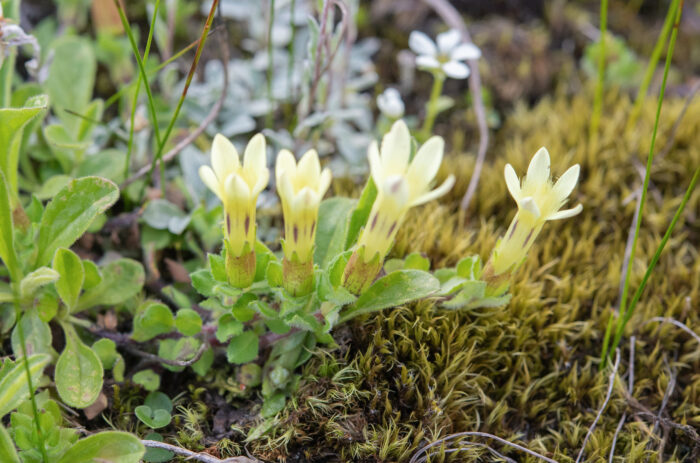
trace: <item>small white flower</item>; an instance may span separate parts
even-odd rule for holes
[[[384,92],[377,97],[377,106],[381,113],[388,118],[394,120],[403,117],[405,110],[405,106],[400,94],[399,91],[394,88],[387,88]]]
[[[437,44],[425,34],[419,31],[412,31],[409,38],[409,47],[417,54],[416,63],[419,68],[431,71],[439,71],[452,78],[459,79],[464,79],[468,77],[471,69],[462,61],[477,59],[482,55],[480,49],[471,43],[462,43],[461,34],[456,28],[437,35]]]

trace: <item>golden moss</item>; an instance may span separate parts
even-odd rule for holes
[[[511,286],[513,298],[508,307],[459,313],[439,310],[429,300],[370,316],[335,334],[342,348],[330,353],[319,352],[305,369],[303,385],[268,435],[247,444],[252,454],[285,461],[349,461],[384,462],[407,461],[418,448],[449,433],[478,430],[510,439],[562,462],[573,462],[608,389],[608,372],[598,372],[597,360],[608,315],[617,302],[624,250],[635,206],[634,191],[639,187],[648,149],[656,102],[648,102],[635,132],[623,133],[630,104],[626,96],[607,94],[598,152],[590,153],[586,141],[591,103],[585,95],[543,101],[534,108],[517,107],[493,141],[474,204],[466,218],[455,212],[473,169],[472,154],[448,156],[442,174],[455,173],[460,180],[448,199],[412,210],[397,239],[393,254],[424,251],[436,267],[451,265],[465,255],[477,253],[485,259],[516,210],[502,179],[506,161],[523,173],[532,154],[543,144],[550,150],[555,178],[573,163],[581,163],[581,180],[571,199],[584,204],[584,212],[574,219],[548,224]],[[647,323],[652,317],[673,317],[697,332],[700,328],[700,260],[697,253],[700,240],[700,191],[695,191],[675,234],[659,262],[625,334],[636,336],[633,398],[639,405],[630,407],[624,393],[627,387],[629,344],[623,346],[621,365],[612,398],[587,446],[584,461],[607,461],[619,417],[627,411],[628,418],[617,439],[616,461],[654,461],[663,435],[665,461],[689,461],[695,443],[684,431],[662,426],[652,435],[653,421],[648,415],[633,415],[645,407],[655,414],[661,406],[673,374],[677,381],[662,416],[676,423],[700,428],[700,350],[695,340],[671,324]],[[631,283],[634,291],[700,159],[700,99],[689,107],[668,153],[656,158]],[[684,101],[672,98],[665,102],[656,150],[663,153]],[[464,452],[436,457],[432,461],[485,461],[487,450],[473,446]],[[500,452],[518,461],[536,461],[515,450],[498,446]]]

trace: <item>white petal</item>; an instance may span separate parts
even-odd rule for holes
[[[469,67],[465,64],[461,62],[457,61],[450,61],[443,64],[442,69],[448,77],[456,79],[464,79],[468,77],[470,73]]]
[[[321,169],[319,159],[316,150],[311,149],[304,154],[299,162],[297,170],[300,182],[306,185],[313,187],[318,183]]]
[[[251,196],[249,187],[242,177],[236,174],[230,174],[225,181],[225,189],[228,200],[234,202],[245,201],[243,202],[249,201]]]
[[[409,46],[416,54],[421,55],[437,55],[437,49],[435,43],[425,34],[419,31],[412,31],[409,37]]]
[[[256,197],[260,192],[266,188],[269,182],[270,173],[268,168],[264,168],[264,170],[258,173],[255,184],[251,187],[251,194]]]
[[[220,182],[224,182],[228,175],[238,170],[240,165],[238,153],[235,147],[227,138],[220,134],[217,134],[214,139],[212,145],[212,150],[211,154],[213,170]]]
[[[471,43],[462,43],[452,50],[450,54],[450,60],[460,61],[477,59],[481,57],[481,53],[480,49]]]
[[[328,189],[331,183],[332,178],[332,174],[329,168],[324,168],[320,175],[317,192],[320,198],[324,196]]]
[[[455,182],[455,177],[451,174],[439,187],[419,197],[412,201],[411,206],[415,206],[423,204],[432,200],[440,197],[447,193],[453,186]]]
[[[262,172],[266,167],[266,145],[264,136],[259,133],[254,136],[248,143],[245,149],[243,163],[244,169],[252,173]]]
[[[411,138],[410,133],[406,125],[402,120],[398,120],[393,125],[391,129],[383,138],[381,148],[381,158],[384,175],[400,174],[404,174],[407,168],[411,149]]]
[[[384,92],[377,97],[377,106],[381,113],[392,119],[397,119],[402,117],[406,108],[397,89],[391,88],[387,88]]]
[[[424,193],[430,183],[431,183],[438,171],[442,161],[444,150],[444,140],[438,136],[433,136],[420,147],[408,168],[406,175],[407,179],[412,191],[418,196]]]
[[[547,182],[550,177],[550,159],[549,154],[546,148],[541,147],[533,157],[529,165],[525,181],[530,185],[538,185]]]
[[[428,55],[421,55],[416,57],[416,64],[418,68],[431,70],[434,69],[439,69],[441,66],[439,62],[435,57]]]
[[[567,218],[572,217],[580,213],[583,209],[581,204],[579,204],[575,207],[570,209],[564,210],[559,211],[547,217],[547,220],[558,220]]]
[[[570,194],[577,183],[580,171],[580,166],[577,164],[568,169],[557,181],[552,190],[559,200],[563,202]]]
[[[527,211],[534,215],[535,218],[539,218],[541,214],[539,209],[533,198],[528,196],[528,197],[523,198],[519,201],[518,205],[520,209]]]
[[[277,188],[280,198],[288,203],[293,201],[295,197],[295,193],[293,184],[291,176],[287,175],[282,175],[277,184]]]
[[[376,141],[372,141],[368,148],[368,160],[370,165],[370,169],[371,175],[374,181],[377,186],[382,184],[384,177],[384,171],[380,157],[378,144]]]
[[[275,176],[277,184],[279,184],[280,180],[283,175],[288,176],[294,176],[296,173],[296,160],[293,154],[289,150],[283,149],[278,154],[277,159],[276,157],[275,172],[276,176]]]
[[[522,195],[521,190],[520,182],[514,169],[510,164],[506,164],[504,171],[504,174],[507,187],[511,195],[516,202],[520,200]]]
[[[448,54],[459,44],[462,39],[461,34],[457,29],[452,29],[448,31],[437,35],[437,45],[440,53]]]
[[[213,170],[208,166],[201,166],[199,170],[199,175],[204,184],[222,200],[221,186]]]

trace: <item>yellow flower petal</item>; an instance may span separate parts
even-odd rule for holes
[[[424,193],[436,175],[442,162],[444,150],[444,141],[441,137],[433,136],[420,147],[408,168],[406,175],[407,180],[413,193],[417,197]]]
[[[405,174],[408,164],[411,150],[411,139],[410,134],[406,125],[401,119],[393,124],[391,129],[383,138],[381,148],[381,157],[383,169],[383,175]]]
[[[581,204],[579,204],[573,208],[565,210],[561,210],[547,217],[547,220],[558,220],[568,218],[577,215],[581,212],[583,208]]]
[[[549,154],[545,147],[541,147],[533,157],[529,165],[525,180],[526,186],[522,189],[529,190],[536,185],[544,183],[548,181],[550,177],[550,159]]]
[[[211,156],[213,170],[219,181],[223,183],[228,176],[230,174],[237,171],[240,167],[238,153],[235,147],[227,138],[220,134],[217,134],[213,140]]]
[[[504,171],[504,174],[507,187],[511,195],[516,202],[517,202],[522,198],[520,182],[514,169],[511,164],[506,164]]]
[[[414,200],[411,204],[411,206],[415,206],[420,205],[438,198],[446,194],[452,188],[455,183],[455,177],[451,174],[439,187],[431,191],[420,196]]]
[[[553,188],[553,192],[562,204],[566,200],[573,190],[577,183],[580,171],[580,166],[577,164],[568,169],[556,182]]]
[[[219,181],[216,176],[214,172],[210,167],[205,165],[200,167],[199,171],[199,175],[204,184],[213,192],[223,201],[223,194],[220,185]]]

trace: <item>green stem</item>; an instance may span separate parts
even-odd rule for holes
[[[269,0],[269,14],[268,18],[267,43],[267,94],[270,105],[269,111],[266,116],[266,126],[271,127],[273,120],[273,103],[274,101],[272,91],[272,82],[273,74],[272,70],[273,66],[273,50],[272,37],[275,9],[275,0]]]
[[[680,0],[673,0],[668,10],[662,30],[657,40],[651,56],[642,81],[637,93],[633,107],[628,120],[626,130],[631,130],[636,123],[640,113],[642,105],[646,99],[647,92],[665,44],[674,21],[675,14],[677,10]]]
[[[434,79],[429,102],[428,102],[426,115],[421,132],[423,139],[427,139],[432,132],[438,109],[438,100],[441,95],[445,78],[444,74],[440,73],[433,74]]]
[[[131,108],[129,134],[126,158],[124,172],[124,178],[128,177],[130,163],[132,152],[134,132],[134,127],[136,108],[138,104],[138,100],[142,79],[141,73],[139,73]],[[147,62],[149,54],[159,7],[160,0],[156,0],[152,19],[150,27],[143,59]]]
[[[44,463],[49,463],[48,455],[46,451],[44,436],[41,427],[39,417],[40,417],[34,391],[35,392],[28,360],[26,345],[26,339],[21,320],[22,313],[20,307],[19,281],[15,281],[12,286],[13,290],[14,303],[16,318],[16,325],[22,352],[22,361],[27,381],[34,418],[34,423],[40,444],[40,448],[42,459]]]
[[[595,149],[597,142],[597,134],[599,126],[602,109],[602,105],[605,73],[606,46],[607,20],[608,0],[601,0],[600,19],[600,37],[598,63],[598,73],[595,91],[593,113],[591,119],[591,123],[589,127],[589,144],[591,149]]]
[[[148,178],[143,188],[150,183],[152,179],[152,175],[155,168],[156,162],[160,162],[160,169],[161,179],[164,179],[164,164],[162,161],[162,154],[166,143],[171,133],[175,123],[178,117],[191,83],[205,44],[214,16],[219,0],[214,0],[211,6],[209,14],[200,37],[199,43],[182,92],[174,113],[169,123],[162,141],[159,140],[157,153],[152,162],[151,168],[148,175]],[[165,196],[165,185],[161,182],[161,187]],[[143,195],[143,189],[141,195]]]
[[[653,160],[656,138],[660,119],[660,115],[665,94],[667,80],[676,40],[683,6],[683,0],[681,0],[677,12],[672,34],[669,43],[665,64],[663,78],[658,101],[649,154],[647,160],[646,169],[637,214],[637,221],[635,227],[631,249],[627,264],[624,284],[620,302],[619,313],[617,320],[615,332],[615,338],[617,341],[612,344],[611,351],[614,351],[618,343],[627,320],[631,317],[631,312],[635,307],[626,308],[626,301],[629,289],[630,276],[632,271],[638,237],[641,225]],[[607,360],[608,352],[603,352],[600,366],[604,368]],[[667,236],[675,224],[675,220],[667,231]],[[662,241],[662,245],[665,245],[665,241]],[[646,272],[649,273],[650,269],[649,267]],[[656,251],[660,254],[660,249]]]
[[[673,231],[687,203],[697,184],[698,179],[700,176],[700,166],[696,170],[686,191],[682,201],[677,210],[648,267],[639,286],[636,291],[631,301],[628,309],[624,314],[622,321],[619,325],[610,351],[615,351],[619,343],[623,333],[624,328],[630,319],[645,287],[659,259],[661,254]]]

